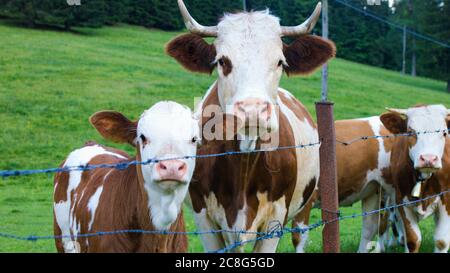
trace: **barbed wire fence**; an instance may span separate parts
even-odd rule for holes
[[[384,207],[375,210],[347,215],[342,215],[341,212],[336,212],[337,217],[327,221],[321,220],[306,227],[300,227],[290,228],[284,227],[282,223],[277,222],[265,232],[261,232],[242,230],[228,230],[184,231],[152,230],[129,230],[101,231],[89,233],[72,235],[45,235],[41,236],[33,235],[23,236],[11,233],[0,232],[0,238],[22,241],[35,242],[43,240],[51,240],[68,238],[74,240],[99,236],[111,236],[125,234],[166,235],[177,235],[196,236],[229,233],[239,235],[252,235],[256,238],[242,241],[237,240],[233,243],[221,249],[211,251],[211,253],[225,253],[265,239],[281,238],[287,234],[299,233],[302,234],[338,221],[342,221],[361,217],[363,218],[375,214],[396,209],[402,207],[411,206],[450,193],[450,189],[433,195],[418,199]],[[268,149],[260,149],[252,151],[233,151],[214,154],[184,156],[171,158],[156,158],[145,161],[127,161],[114,164],[80,165],[82,166],[68,166],[60,168],[54,168],[27,170],[6,170],[0,171],[0,176],[5,180],[10,177],[77,171],[89,171],[102,168],[113,168],[119,170],[124,170],[130,167],[140,165],[146,165],[168,160],[181,159],[198,159],[214,157],[233,156],[253,153],[274,152],[289,149],[305,149],[311,147],[318,146],[322,143],[320,142],[291,146],[286,146]],[[403,137],[414,137],[426,134],[450,133],[450,130],[437,130],[433,131],[411,132],[396,134],[361,136],[347,141],[337,140],[337,143],[346,146],[362,141]]]

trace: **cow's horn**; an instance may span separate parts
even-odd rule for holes
[[[184,3],[183,0],[178,0],[178,5],[182,16],[186,27],[191,33],[201,35],[199,36],[208,37],[217,37],[217,33],[218,31],[217,26],[204,26],[200,24],[191,16]]]
[[[282,26],[282,30],[281,35],[284,36],[297,36],[310,33],[313,29],[317,22],[320,16],[321,12],[321,2],[319,2],[311,16],[303,23],[302,24],[297,26],[289,27]]]
[[[403,115],[407,115],[407,111],[409,110],[405,109],[401,109],[391,108],[386,108],[386,110],[388,110],[390,112],[397,113]]]

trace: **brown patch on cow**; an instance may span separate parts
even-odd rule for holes
[[[311,116],[304,105],[294,97],[288,97],[288,95],[283,92],[279,91],[278,93],[281,100],[283,104],[284,104],[290,109],[291,109],[296,116],[300,121],[304,121],[305,120],[309,123],[311,127],[316,128],[317,128],[316,124],[313,120]]]
[[[250,227],[256,216],[260,205],[257,197],[257,193],[267,193],[267,202],[274,202],[285,196],[287,205],[291,201],[297,178],[296,150],[294,149],[254,154],[234,155],[221,157],[207,158],[198,158],[192,182],[189,188],[194,211],[198,214],[206,205],[205,200],[213,193],[217,199],[218,204],[224,209],[228,226],[232,227],[235,222],[238,211],[243,209],[245,204],[247,205],[246,226]],[[235,151],[239,151],[239,143],[236,139],[224,141],[210,141],[198,148],[198,155]],[[286,117],[280,113],[280,146],[286,146],[293,145],[294,141],[293,132]],[[219,105],[217,85],[204,100],[203,108],[212,105]],[[212,118],[202,117],[202,125]],[[261,143],[257,142],[257,149],[261,147]]]
[[[312,209],[314,204],[317,200],[318,196],[318,192],[316,189],[312,195],[304,206],[304,207],[294,218],[292,222],[292,228],[297,228],[300,223],[302,223],[307,226],[309,225],[310,215]],[[292,233],[292,242],[295,247],[296,247],[300,244],[303,239],[302,237],[302,233],[297,232],[293,232],[295,233]],[[306,194],[302,194],[304,199]],[[304,201],[305,202],[306,202],[305,198]],[[316,180],[315,177],[314,180]]]
[[[365,185],[367,174],[367,172],[378,168],[379,141],[375,139],[367,139],[369,140],[355,142],[351,145],[337,144],[336,148],[337,156],[339,201],[341,202],[353,194],[360,193]],[[336,134],[336,139],[341,142],[347,142],[362,136],[375,135],[368,120],[342,120],[335,122]]]
[[[106,139],[119,143],[128,143],[135,146],[134,142],[136,137],[137,122],[131,121],[122,114],[118,112],[112,111],[102,111],[96,113],[90,117],[89,121],[100,134]]]
[[[224,76],[228,76],[232,71],[233,67],[231,60],[228,57],[224,56],[218,61],[218,62],[222,69]]]
[[[387,112],[380,116],[380,119],[387,130],[394,134],[406,133],[407,131],[407,120],[403,118],[400,114],[391,112]]]
[[[442,250],[446,249],[447,245],[447,243],[443,240],[439,240],[435,241],[435,244],[436,248],[442,251]]]
[[[183,34],[173,39],[167,44],[165,49],[167,54],[175,59],[186,69],[193,72],[207,73],[211,74],[215,67],[213,63],[216,57],[216,51],[215,46],[207,43],[201,36],[193,34]]]
[[[336,55],[336,48],[333,42],[314,35],[304,35],[298,37],[294,42],[288,45],[284,44],[283,46],[283,50],[288,66],[284,67],[284,69],[288,75],[303,74],[308,74],[314,72],[314,71]]]
[[[317,180],[314,176],[314,178],[312,178],[306,187],[303,193],[303,202],[301,206],[301,207],[305,206],[308,201],[313,197],[313,193],[317,185]]]
[[[98,231],[133,230],[137,229],[154,230],[148,205],[148,198],[142,183],[139,178],[138,170],[140,166],[136,167],[130,167],[124,170],[109,168],[96,169],[83,172],[79,186],[70,193],[71,208],[79,225],[81,234]],[[97,236],[86,238],[78,238],[76,242],[80,243],[81,252],[120,252],[187,252],[187,236],[182,234],[173,235],[161,234],[163,235],[150,234],[124,233],[110,236]],[[89,164],[112,164],[123,162],[125,159],[110,155],[101,154],[92,159]],[[89,201],[100,186],[104,187],[96,210],[96,214],[92,216],[88,206]],[[181,211],[177,218],[168,231],[185,231],[182,213]],[[122,155],[131,160],[126,153],[116,149],[102,146],[108,151]],[[55,243],[59,252],[64,252],[61,239],[56,239]],[[65,193],[68,188],[56,187],[55,196]],[[54,228],[56,237],[62,234],[58,226],[55,219]],[[90,230],[89,223],[95,215],[95,220]],[[68,176],[63,179],[68,182]]]

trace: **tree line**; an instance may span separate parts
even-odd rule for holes
[[[43,25],[58,26],[68,30],[76,26],[95,27],[125,23],[166,30],[181,30],[184,26],[175,0],[0,0],[0,16],[17,20],[31,27]],[[375,66],[401,71],[403,67],[402,49],[403,32],[355,11],[333,0],[329,0],[330,39],[336,42],[338,50],[338,57]],[[381,5],[367,6],[367,0],[345,0],[349,3],[359,8],[372,12],[393,22],[404,25],[415,31],[426,33],[435,38],[444,41],[450,41],[450,0],[396,0],[393,8],[388,5],[387,0],[382,0]],[[408,34],[405,72],[444,80],[450,79],[450,49],[419,39]],[[279,16],[283,25],[297,25],[310,15],[318,0],[246,0],[247,10],[258,10],[269,8],[273,14]],[[243,9],[243,0],[185,0],[186,4],[194,17],[201,23],[207,25],[215,25],[224,12],[235,12]],[[320,21],[314,33],[320,35]]]

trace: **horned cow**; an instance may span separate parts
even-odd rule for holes
[[[217,26],[202,26],[189,13],[183,1],[177,0],[185,23],[191,33],[182,35],[169,42],[165,51],[184,67],[193,72],[211,73],[217,67],[218,79],[210,88],[199,105],[196,114],[204,125],[214,118],[229,114],[240,120],[235,135],[226,141],[209,141],[198,150],[199,155],[235,151],[251,152],[260,149],[315,143],[319,142],[316,125],[305,107],[289,92],[278,87],[283,71],[290,75],[309,74],[335,56],[335,45],[330,41],[308,34],[314,27],[320,15],[321,7],[319,3],[310,18],[300,25],[293,27],[282,27],[278,19],[267,11],[245,12],[225,15]],[[226,229],[250,231],[267,231],[274,222],[284,224],[304,208],[313,198],[319,175],[319,145],[300,150],[293,149],[202,159],[198,160],[192,183],[189,190],[197,225],[200,230]],[[255,238],[254,234],[207,234],[201,238],[206,251],[221,249],[237,241]],[[275,252],[279,238],[257,241],[254,248],[255,252]],[[282,36],[290,36],[296,39],[290,44],[283,44]],[[202,37],[217,37],[213,44],[207,43]],[[305,215],[304,223],[309,221]]]

